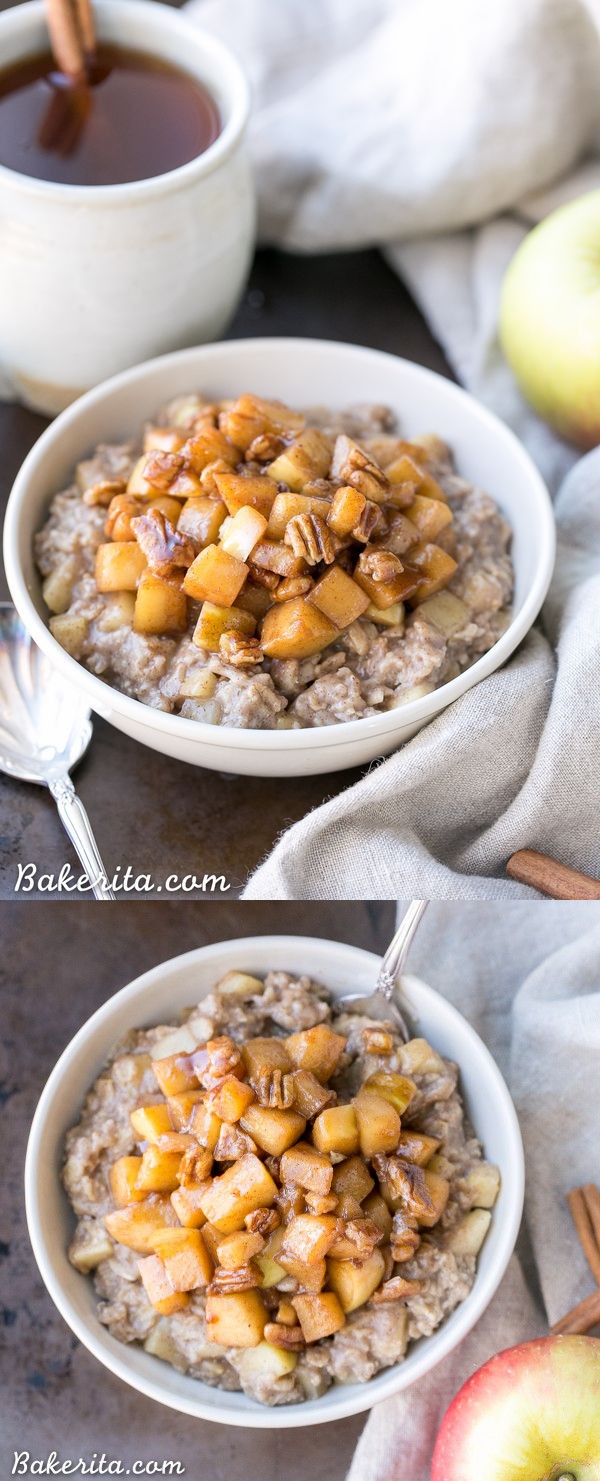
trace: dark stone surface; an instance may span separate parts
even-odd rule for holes
[[[332,937],[382,952],[393,932],[394,906],[379,903],[299,904],[218,903],[202,913],[191,903],[164,903],[159,911],[125,903],[109,929],[92,902],[82,902],[77,908],[53,903],[0,905],[2,944],[0,1086],[2,1165],[2,1211],[0,1215],[0,1313],[3,1399],[0,1426],[0,1479],[10,1477],[15,1449],[43,1459],[55,1448],[64,1460],[83,1457],[88,1464],[95,1450],[128,1465],[135,1459],[180,1460],[190,1481],[303,1481],[312,1476],[342,1481],[366,1416],[286,1434],[235,1429],[194,1421],[137,1395],[100,1366],[75,1340],[45,1291],[33,1259],[25,1225],[22,1184],[26,1140],[37,1100],[52,1066],[73,1034],[106,998],[156,962],[209,941],[274,931]]]
[[[76,774],[77,787],[89,812],[108,872],[131,864],[136,872],[152,872],[156,883],[163,883],[167,874],[224,874],[231,885],[231,895],[239,894],[247,877],[273,845],[283,828],[356,780],[360,771],[282,780],[222,777],[173,761],[139,745],[97,718],[92,748]],[[257,256],[247,293],[230,330],[230,337],[297,334],[355,342],[397,353],[449,375],[448,367],[411,299],[377,251],[309,258],[263,249]],[[66,860],[75,867],[75,858],[55,816],[54,804],[44,791],[0,778],[0,899],[12,898],[18,861],[35,863],[41,872],[57,873]],[[19,464],[45,425],[44,419],[14,405],[0,404],[0,507],[2,511]]]

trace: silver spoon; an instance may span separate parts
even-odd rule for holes
[[[46,786],[54,798],[62,822],[87,876],[96,900],[114,900],[85,809],[77,795],[69,773],[84,755],[92,736],[91,713],[76,691],[58,672],[32,641],[11,603],[3,602],[0,606],[0,770],[19,780]]]
[[[375,1019],[391,1021],[406,1043],[412,1036],[405,1018],[393,999],[394,990],[416,931],[429,901],[413,900],[408,908],[382,960],[375,987],[370,995],[351,994],[336,1000],[336,1012],[364,1013]]]

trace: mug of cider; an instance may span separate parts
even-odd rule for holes
[[[200,31],[167,6],[147,0],[100,0],[95,7],[97,46],[82,105],[65,96],[51,55],[43,0],[32,0],[0,14],[0,375],[6,391],[45,413],[55,414],[86,389],[122,369],[159,353],[219,337],[236,307],[248,273],[254,238],[255,207],[251,174],[244,143],[249,106],[248,87],[237,61],[221,43]]]

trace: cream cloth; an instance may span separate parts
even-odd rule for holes
[[[593,1290],[593,1280],[579,1246],[564,1197],[569,1188],[600,1177],[597,1148],[597,1067],[600,1048],[600,908],[596,903],[534,905],[511,901],[501,909],[486,903],[468,903],[458,910],[449,904],[432,904],[411,950],[410,967],[458,1007],[491,1049],[510,1086],[519,1117],[526,1155],[525,1215],[517,1248],[495,1299],[473,1331],[454,1353],[414,1388],[374,1408],[359,1443],[347,1481],[394,1481],[405,1476],[412,1481],[428,1481],[436,1434],[448,1404],[469,1375],[496,1352],[539,1335]]]
[[[193,0],[187,10],[236,49],[254,85],[255,106],[250,135],[259,192],[261,237],[289,248],[314,251],[379,243],[414,293],[461,380],[511,424],[529,448],[555,493],[560,543],[556,575],[541,626],[533,631],[507,666],[478,685],[388,760],[287,831],[246,887],[245,898],[396,898],[404,892],[440,898],[524,897],[532,892],[504,877],[505,859],[517,847],[536,846],[593,873],[598,869],[596,760],[600,727],[600,452],[579,461],[523,404],[498,348],[496,330],[502,273],[528,226],[559,202],[600,183],[600,0],[395,0]]]

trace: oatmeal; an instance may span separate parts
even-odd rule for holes
[[[428,693],[459,674],[494,645],[509,623],[513,583],[509,528],[492,498],[457,475],[449,447],[432,435],[410,443],[400,437],[389,409],[369,405],[335,413],[318,408],[304,415],[278,403],[243,394],[236,402],[208,402],[194,393],[172,401],[145,430],[141,445],[102,446],[76,469],[72,486],[56,494],[34,546],[52,633],[72,656],[123,693],[161,710],[217,725],[250,728],[296,728],[322,726],[370,716]]]
[[[73,1266],[94,1278],[99,1319],[118,1341],[142,1343],[146,1351],[198,1379],[273,1406],[319,1397],[334,1382],[366,1382],[383,1368],[402,1361],[412,1340],[430,1335],[473,1288],[477,1256],[490,1224],[500,1181],[466,1122],[458,1087],[458,1070],[421,1038],[402,1044],[392,1025],[337,1011],[325,988],[309,979],[271,971],[264,980],[231,971],[197,1007],[185,1012],[178,1024],[130,1033],[94,1084],[77,1125],[67,1135],[63,1182],[78,1220],[68,1253]]]

